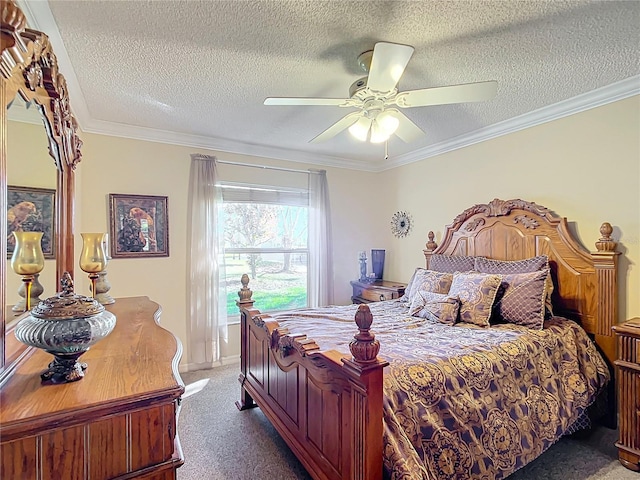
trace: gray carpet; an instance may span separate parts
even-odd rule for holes
[[[178,480],[281,480],[312,479],[259,409],[238,411],[235,404],[240,392],[238,380],[239,365],[235,364],[208,370],[186,373],[182,375],[185,385],[206,378],[211,378],[203,390],[183,400],[178,427],[178,431],[185,457],[185,463],[178,471]],[[617,450],[614,445],[618,432],[602,427],[597,427],[588,432],[562,439],[535,461],[510,476],[508,480],[640,480],[640,475],[623,467],[617,460]]]

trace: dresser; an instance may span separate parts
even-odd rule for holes
[[[146,297],[119,298],[106,308],[116,316],[116,326],[110,334],[90,348],[79,360],[88,364],[84,379],[70,383],[54,385],[42,385],[40,374],[54,357],[44,351],[36,350],[18,365],[15,371],[0,389],[0,476],[3,480],[44,480],[115,479],[176,480],[176,470],[183,462],[183,455],[176,432],[177,415],[184,386],[177,369],[182,350],[181,344],[174,335],[159,325],[160,307]]]
[[[619,325],[615,325],[613,329],[618,339],[618,358],[615,362],[617,369],[617,383],[619,414],[619,439],[616,445],[618,449],[620,462],[626,467],[632,470],[640,471],[640,316]]]
[[[353,304],[367,303],[390,300],[399,298],[404,295],[406,284],[381,280],[369,283],[370,282],[350,281],[352,288],[352,295],[351,299]]]

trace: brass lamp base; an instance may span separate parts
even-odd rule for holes
[[[54,354],[54,360],[48,365],[48,369],[41,373],[41,378],[42,382],[49,382],[55,384],[68,383],[80,380],[84,377],[84,371],[87,367],[87,363],[83,363],[76,361],[85,351],[69,354]]]
[[[111,286],[107,278],[107,271],[103,270],[97,274],[98,278],[95,284],[95,299],[103,305],[107,305],[115,303],[115,299],[108,294]]]
[[[34,274],[30,294],[30,304],[32,307],[38,304],[41,300],[40,296],[44,291],[43,285],[39,282],[39,278],[40,274]],[[26,286],[24,282],[22,282],[20,287],[18,290],[18,295],[22,298],[12,307],[12,311],[18,314],[22,313],[26,311]]]

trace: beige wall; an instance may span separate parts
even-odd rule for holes
[[[190,153],[216,155],[222,160],[305,169],[313,166],[307,165],[196,149],[99,135],[83,134],[83,159],[78,169],[78,206],[76,226],[76,252],[80,249],[79,233],[86,231],[108,231],[108,193],[168,195],[170,256],[165,258],[112,259],[107,266],[108,278],[112,286],[110,294],[116,297],[145,295],[162,305],[161,323],[181,339],[184,347],[183,364],[188,363],[186,287],[187,259],[187,220]],[[386,246],[388,229],[380,229],[377,222],[378,213],[369,200],[359,198],[363,186],[370,187],[371,191],[382,192],[382,176],[376,174],[326,167],[332,206],[333,243],[335,264],[334,289],[336,303],[350,303],[350,280],[356,277],[358,269],[357,251]],[[238,328],[231,327],[228,345],[223,345],[223,357],[233,356],[239,354]],[[244,168],[245,181],[251,182],[266,175],[284,176],[288,174],[249,168]],[[78,268],[76,275],[76,291],[89,295],[89,281]],[[219,173],[223,179],[234,180],[239,168],[221,165]],[[376,197],[382,204],[383,193]]]
[[[423,250],[428,230],[436,232],[436,242],[442,238],[444,227],[466,208],[477,203],[486,203],[495,198],[508,199],[519,198],[543,205],[566,217],[577,236],[589,250],[595,250],[594,242],[599,238],[599,226],[607,220],[614,228],[613,236],[619,243],[619,250],[624,253],[620,262],[620,320],[640,314],[640,96],[630,98],[399,168],[384,173],[387,183],[396,186],[392,204],[413,214],[416,229],[409,238],[391,241],[391,249],[398,252],[398,258],[390,267],[390,274],[399,279],[408,278],[415,267],[424,264]]]

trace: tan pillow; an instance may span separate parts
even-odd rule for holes
[[[410,313],[411,315],[429,319],[433,321],[437,321],[449,325],[454,325],[458,318],[460,303],[458,297],[441,294],[420,290],[415,294],[410,307]]]
[[[501,275],[475,272],[465,272],[467,273],[456,272],[453,276],[453,281],[449,293],[450,296],[457,296],[460,300],[460,308],[459,317],[461,322],[469,323],[481,326],[489,326],[489,320],[492,312],[492,308],[497,292],[502,280]]]
[[[435,293],[445,294],[449,291],[453,278],[453,273],[438,272],[421,268],[417,268],[410,283],[406,288],[404,300],[408,303],[412,303],[413,298],[418,291],[422,290]]]

